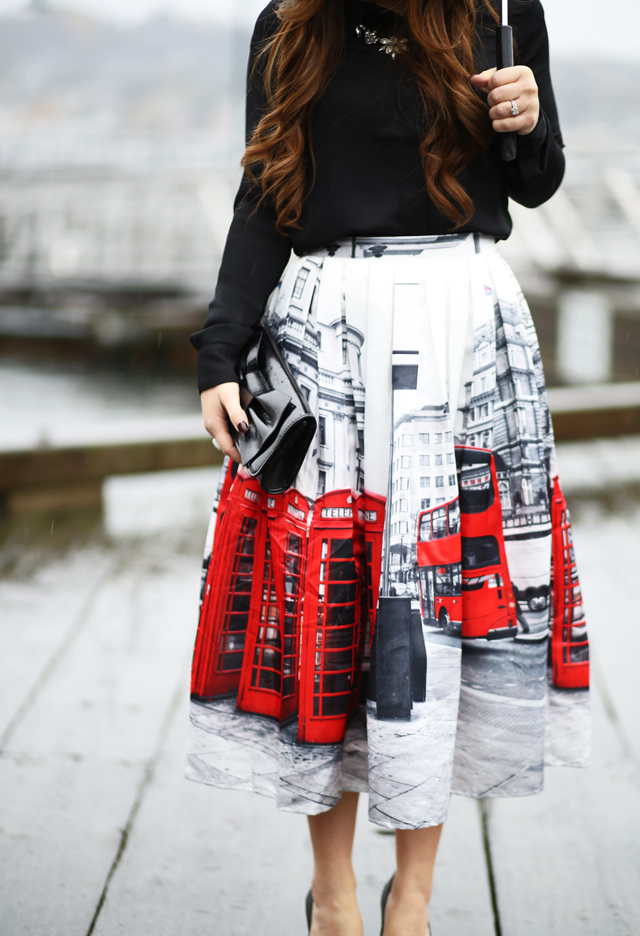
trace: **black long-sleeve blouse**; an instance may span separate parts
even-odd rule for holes
[[[263,313],[268,296],[277,284],[293,249],[299,256],[352,235],[372,236],[433,235],[451,232],[452,222],[439,213],[426,192],[419,144],[422,136],[418,97],[399,56],[394,60],[356,34],[356,27],[361,24],[382,38],[393,36],[398,15],[368,0],[345,0],[345,50],[338,69],[315,107],[310,133],[316,170],[307,194],[300,229],[284,235],[276,230],[274,209],[264,202],[255,212],[257,193],[246,176],[241,182],[221,264],[216,290],[203,330],[191,336],[198,353],[198,380],[200,391],[237,378],[236,367],[240,351]],[[560,185],[564,171],[563,145],[549,70],[548,40],[541,0],[509,0],[509,11],[520,64],[530,66],[538,83],[541,109],[539,123],[529,135],[517,137],[517,158],[512,164],[501,161],[498,137],[482,157],[469,164],[459,178],[474,203],[474,216],[459,231],[481,233],[505,240],[513,227],[508,211],[508,197],[527,207],[536,207],[550,198]],[[249,139],[266,105],[259,75],[252,76],[252,65],[263,41],[279,28],[274,1],[258,17],[252,41],[248,80],[246,131]],[[495,22],[486,10],[478,10],[475,64],[477,73],[495,65]]]

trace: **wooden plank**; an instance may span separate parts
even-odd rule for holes
[[[102,507],[102,480],[88,482],[78,481],[39,486],[17,487],[6,492],[1,505],[4,512],[13,517],[29,514],[47,514],[71,511],[94,511],[99,513]]]
[[[71,647],[86,621],[96,590],[113,565],[113,557],[99,550],[88,549],[82,554],[77,553],[39,570],[28,582],[5,579],[0,586],[0,751],[4,745],[7,735],[16,725],[21,713],[26,710],[49,673]]]
[[[104,530],[109,536],[117,539],[154,536],[159,533],[186,540],[194,553],[194,563],[199,565],[208,525],[220,478],[220,467],[212,467],[169,472],[159,472],[107,478],[103,487]]]
[[[102,501],[102,484],[106,477],[158,471],[166,471],[198,467],[211,467],[222,463],[223,455],[212,446],[209,437],[195,439],[185,439],[13,452],[0,453],[0,509],[11,515],[75,510],[100,509]]]
[[[251,794],[219,790],[183,780],[187,712],[185,704],[144,802],[121,863],[113,879],[95,931],[96,936],[135,932],[137,936],[155,936],[160,932],[171,932],[175,936],[210,936],[213,928],[220,933],[250,933],[263,936],[304,931],[303,901],[312,875],[312,860],[305,816],[279,812],[271,800]],[[440,849],[433,903],[433,929],[438,936],[493,936],[494,931],[477,805],[473,801],[455,797]],[[367,822],[367,796],[362,796],[360,804],[354,856],[359,898],[366,933],[378,932],[380,924],[380,892],[394,869],[394,838]]]
[[[96,935],[131,933],[142,936],[170,933],[174,936],[203,936],[251,933],[257,935],[304,932],[304,897],[310,885],[312,866],[305,816],[278,813],[272,800],[252,794],[218,790],[184,780],[184,752],[186,748],[187,686],[185,682],[183,706],[175,722],[168,747],[144,801],[121,864],[114,877],[95,930]]]
[[[532,797],[493,801],[490,815],[489,832],[501,925],[502,936],[568,936],[628,936],[640,932],[640,851],[637,844],[640,825],[640,794],[636,765],[625,757],[598,694],[594,692],[594,750],[592,766],[586,770],[548,769],[544,793]]]
[[[555,437],[559,441],[571,441],[583,439],[620,436],[640,432],[640,382],[626,383],[552,388],[548,390],[549,404],[553,419]]]
[[[147,767],[176,687],[190,654],[195,629],[199,572],[197,556],[171,554],[159,539],[120,551],[120,570],[103,590],[90,613],[86,626],[18,727],[0,761],[0,838],[0,931],[17,936],[33,932],[64,936],[85,936]],[[48,602],[44,593],[38,610],[45,616]]]
[[[102,478],[112,475],[208,466],[221,463],[222,455],[212,446],[210,437],[201,438],[86,446],[63,448],[49,448],[0,453],[0,490],[9,490],[56,484],[65,484]]]
[[[468,798],[454,795],[451,802],[449,818],[444,829],[436,866],[431,913],[433,936],[495,936],[495,931],[487,867],[484,851],[481,818],[478,801]]]
[[[640,514],[636,506],[625,515],[590,514],[575,526],[575,545],[585,604],[589,634],[595,649],[597,667],[595,675],[600,685],[600,691],[609,697],[625,740],[636,759],[640,763],[640,722],[638,716],[640,693],[636,669],[640,653],[640,637],[636,594],[638,577],[637,560],[640,555]]]
[[[640,931],[640,851],[637,844],[640,827],[640,786],[638,782],[640,739],[637,716],[640,691],[635,671],[640,645],[635,604],[636,571],[634,557],[640,554],[640,528],[636,512],[627,517],[596,515],[575,526],[575,542],[596,669],[593,697],[593,765],[585,770],[550,768],[546,774],[546,789],[541,795],[519,800],[494,801],[489,828],[503,936],[529,936],[541,933],[557,936],[630,936]]]
[[[640,433],[640,407],[619,407],[608,409],[585,409],[581,411],[552,413],[554,432],[557,441],[572,441],[585,439],[606,437],[608,438],[631,434]]]
[[[640,436],[634,435],[615,440],[601,439],[584,442],[564,443],[556,447],[557,462],[562,488],[571,503],[576,495],[614,504],[630,494],[623,489],[640,484]],[[593,570],[588,579],[595,581],[593,577],[602,566],[601,560],[603,552],[600,546],[600,534],[605,535],[610,521],[605,517],[599,516],[595,524],[589,523],[590,528],[580,532],[581,555],[585,538],[595,546]],[[622,556],[619,547],[617,533],[615,539],[615,553],[618,559],[627,557],[627,548],[636,549],[640,547],[639,540],[625,546]],[[633,531],[627,523],[625,542]],[[616,589],[615,595],[622,594],[622,590]],[[604,591],[607,595],[611,590],[605,587]]]

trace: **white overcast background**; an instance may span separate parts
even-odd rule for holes
[[[640,2],[636,0],[612,0],[608,4],[595,0],[543,0],[550,34],[552,55],[587,57],[591,55],[627,60],[640,59]],[[56,5],[124,24],[134,24],[150,16],[166,13],[184,18],[250,25],[266,4],[266,0],[64,0]],[[26,8],[25,0],[0,0],[0,13],[16,13]]]

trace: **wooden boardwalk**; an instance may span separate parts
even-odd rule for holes
[[[184,533],[202,509],[197,497],[186,498],[182,515],[169,505],[169,520],[145,537],[135,537],[135,517],[122,489],[107,494],[113,536],[46,560],[34,574],[4,576],[0,586],[0,935],[12,936],[303,936],[303,901],[312,869],[304,817],[278,813],[270,799],[206,788],[183,779],[189,664],[196,623],[201,531]],[[483,814],[475,801],[454,796],[438,862],[432,915],[434,936],[637,936],[640,930],[640,723],[638,719],[640,640],[636,592],[640,554],[640,511],[636,505],[623,516],[587,511],[576,525],[577,546],[595,659],[593,766],[587,770],[550,769],[542,796],[493,802]],[[357,834],[356,859],[366,936],[379,932],[378,895],[393,866],[393,838],[370,825],[363,810]]]

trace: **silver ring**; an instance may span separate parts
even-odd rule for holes
[[[213,445],[218,451],[222,452],[222,449],[220,445],[214,436],[211,440]]]
[[[518,116],[520,112],[518,107],[516,101],[512,99],[510,102],[511,104],[511,115],[514,117]]]

